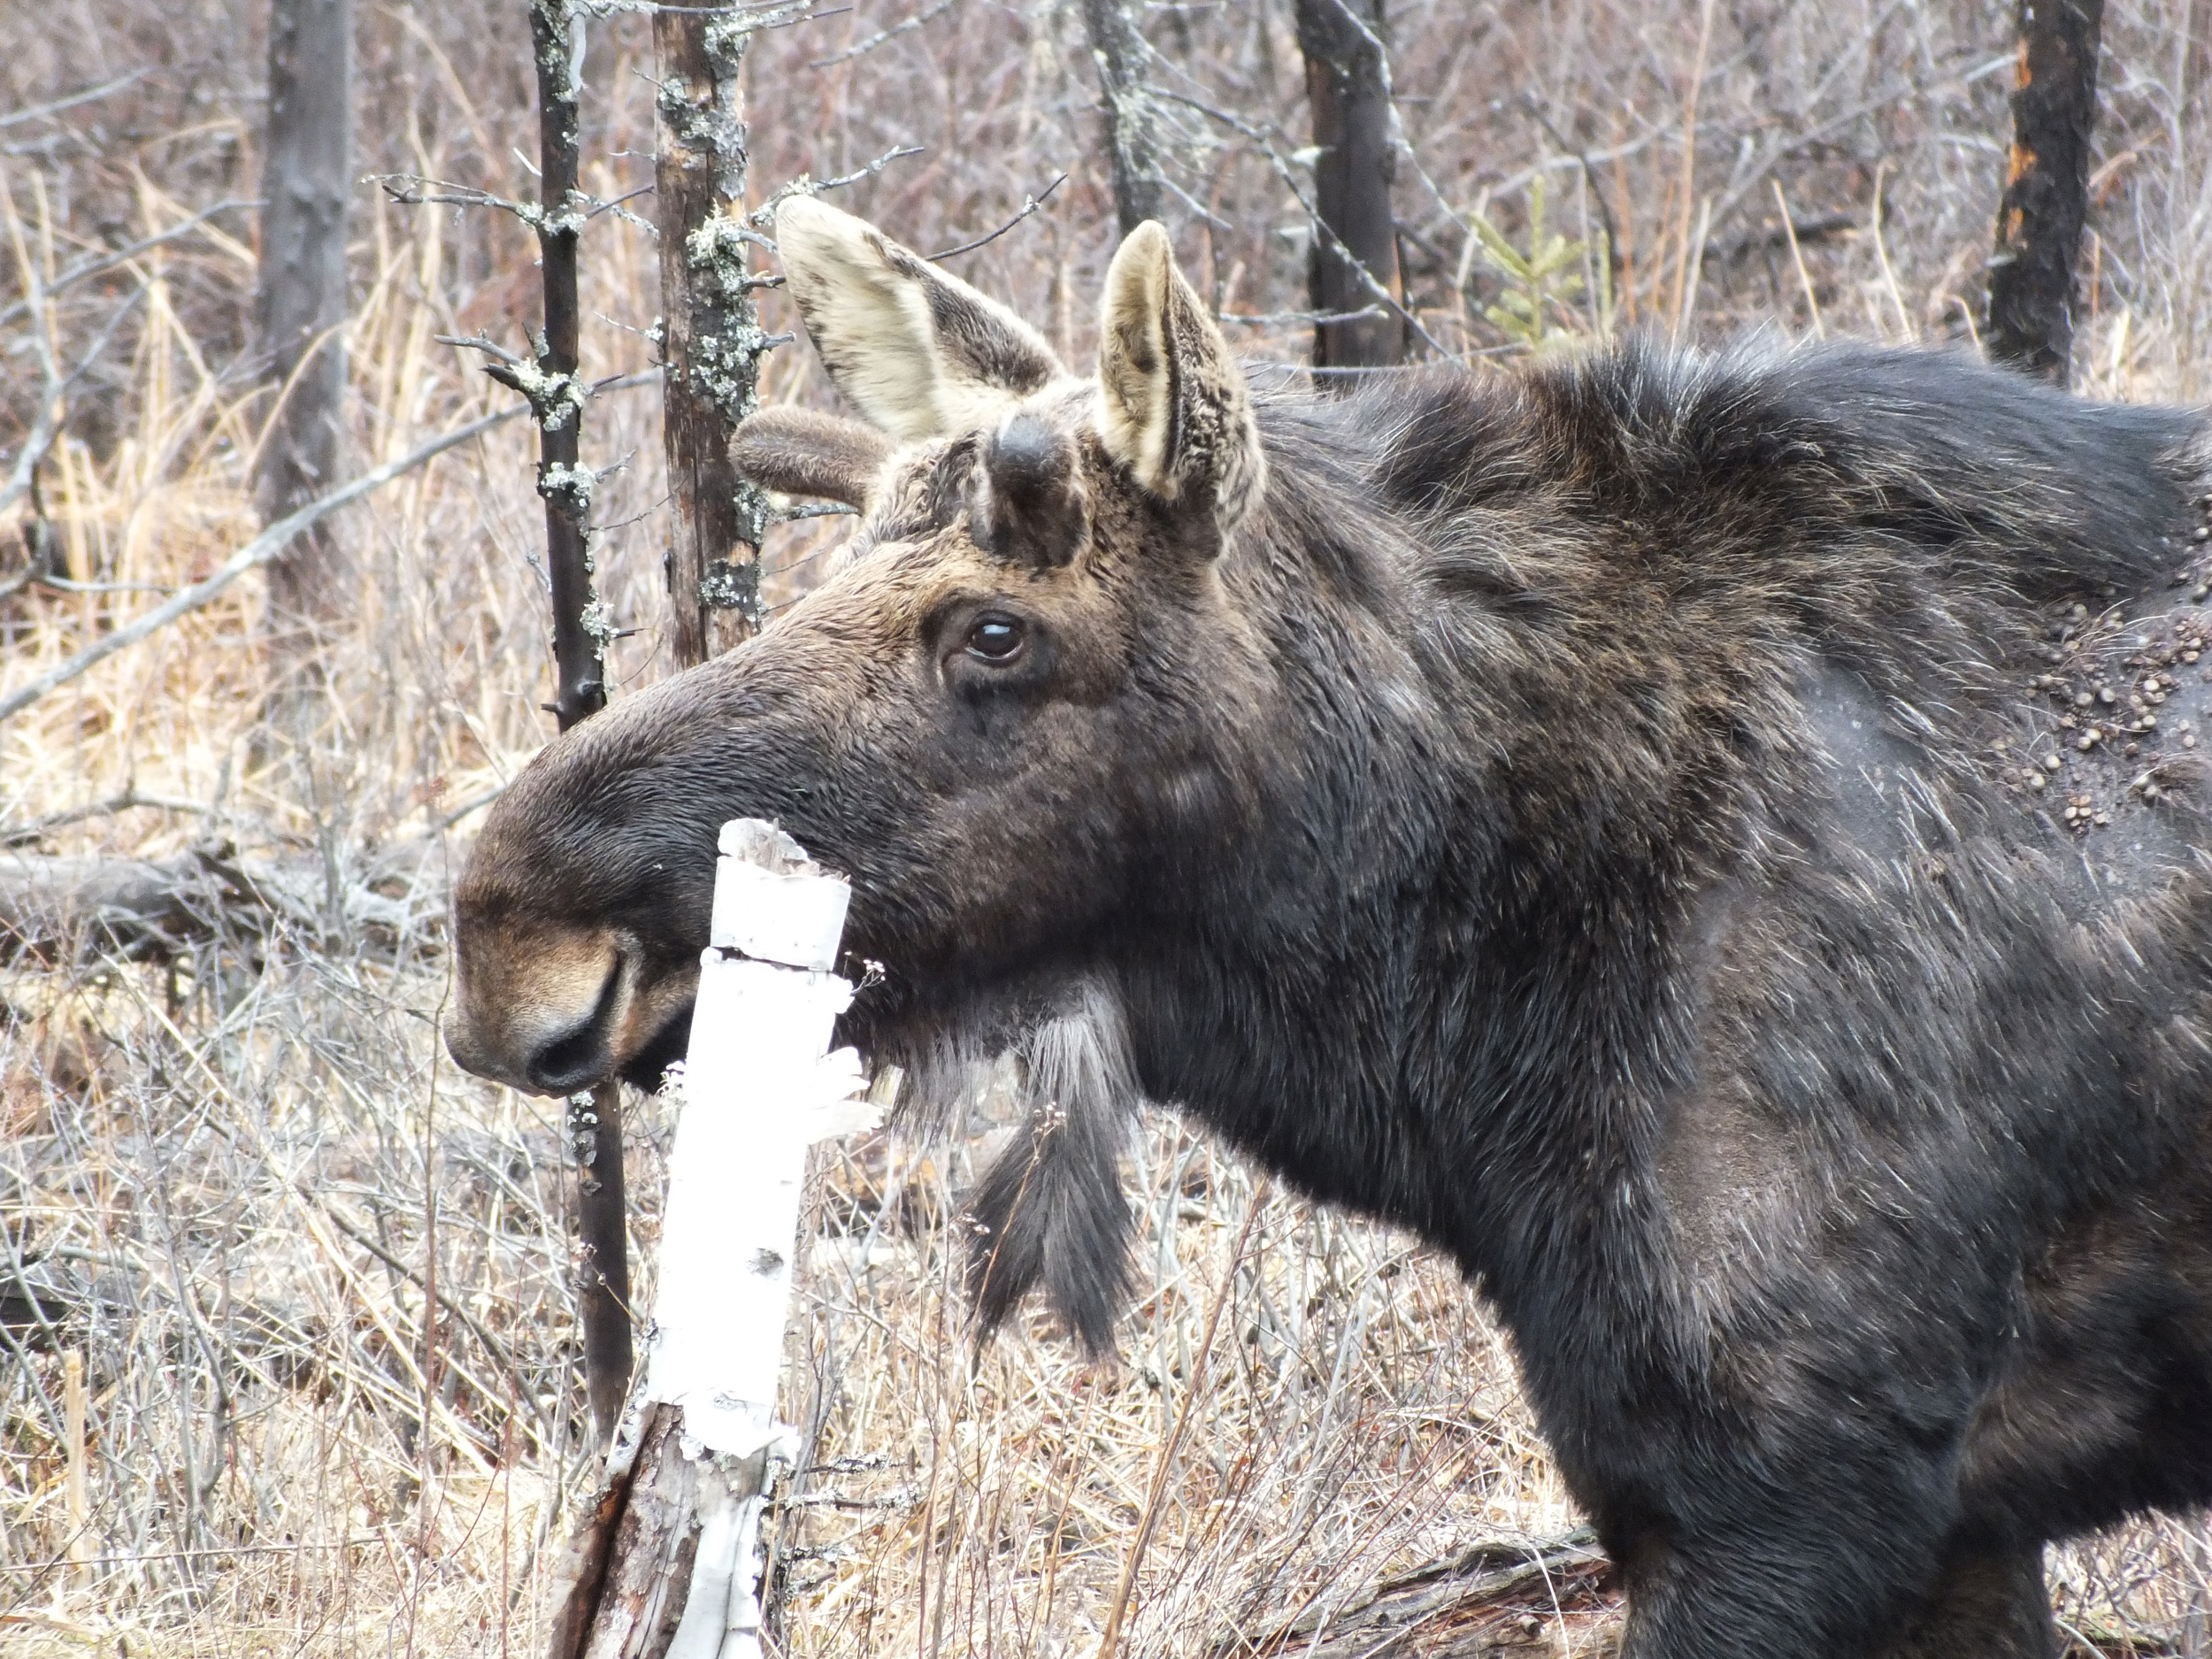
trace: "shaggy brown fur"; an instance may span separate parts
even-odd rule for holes
[[[649,1084],[681,1048],[719,822],[771,815],[856,883],[849,945],[886,971],[847,1017],[847,1036],[949,1094],[967,1056],[1024,1052],[1039,1118],[978,1196],[987,1313],[1041,1282],[1081,1333],[1105,1340],[1128,1222],[1113,1185],[1117,1122],[1141,1095],[1187,1110],[1314,1195],[1392,1218],[1454,1255],[1514,1331],[1529,1395],[1630,1590],[1630,1659],[2027,1659],[2055,1649],[2039,1569],[2042,1542],[2139,1510],[2212,1500],[2212,912],[2197,744],[2212,696],[2200,547],[2205,434],[2191,414],[2087,405],[1953,356],[1757,345],[1714,357],[1633,345],[1494,375],[1409,373],[1341,400],[1251,396],[1159,244],[1131,240],[1110,280],[1099,387],[1050,377],[987,388],[848,490],[866,512],[845,566],[756,642],[602,714],[547,749],[492,813],[457,902],[461,1060],[525,1087],[565,1091],[618,1070]],[[833,365],[872,363],[870,385],[942,383],[905,326],[867,335],[906,255],[815,211],[809,319]]]

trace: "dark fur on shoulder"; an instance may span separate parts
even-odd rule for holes
[[[2205,424],[2196,412],[2088,404],[1959,356],[1759,342],[1716,356],[1633,343],[1498,373],[1409,372],[1339,400],[1251,393],[1155,233],[1132,237],[1109,277],[1098,386],[1065,380],[964,293],[941,357],[921,330],[936,296],[865,227],[817,208],[784,246],[827,362],[905,422],[841,572],[746,648],[616,705],[548,747],[492,810],[457,901],[457,1056],[479,1071],[557,1093],[616,1069],[647,1082],[682,1048],[719,822],[772,816],[855,883],[848,944],[884,966],[841,1031],[946,1099],[961,1056],[1019,1051],[1033,1115],[975,1194],[979,1301],[994,1322],[1037,1284],[1084,1340],[1102,1345],[1126,1270],[1128,1219],[1112,1168],[1140,1098],[1186,1111],[1308,1194],[1408,1226],[1459,1263],[1511,1330],[1527,1395],[1629,1593],[1626,1659],[2050,1659],[2041,1546],[2139,1511],[2212,1502],[2212,868],[2202,740],[2212,710]]]

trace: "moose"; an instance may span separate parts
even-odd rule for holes
[[[854,217],[796,197],[776,222],[789,289],[853,419],[774,408],[738,429],[739,463],[769,487],[849,503],[861,517],[833,573],[747,645],[620,703],[546,747],[491,811],[455,897],[457,1060],[519,1088],[561,1094],[617,1074],[649,1087],[684,1049],[720,823],[772,818],[853,884],[848,948],[879,964],[841,1034],[941,1102],[984,1057],[1017,1053],[1037,1111],[977,1190],[975,1291],[987,1325],[1039,1287],[1078,1335],[1108,1344],[1131,1224],[1115,1165],[1130,1111],[1155,1101],[1192,1116],[1311,1196],[1406,1226],[1455,1262],[1510,1329],[1528,1399],[1626,1590],[1626,1659],[2047,1659],[2059,1651],[2040,1561],[2047,1540],[2212,1497],[2212,874],[2201,735],[2212,702],[2212,445],[2197,413],[2090,403],[1952,352],[1756,340],[1717,352],[1632,340],[1489,369],[1409,368],[1327,396],[1240,365],[1154,224],[1126,237],[1106,276],[1095,378],[1079,379],[1024,320]]]

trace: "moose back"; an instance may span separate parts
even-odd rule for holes
[[[1714,356],[1632,344],[1497,373],[1405,372],[1337,399],[1254,388],[1151,225],[1124,242],[1107,277],[1096,378],[1078,380],[1030,326],[856,219],[801,198],[778,221],[789,286],[856,420],[772,410],[739,431],[740,463],[769,486],[849,502],[863,518],[837,572],[751,643],[618,704],[549,745],[492,810],[457,897],[458,1059],[522,1088],[566,1093],[618,1072],[649,1086],[683,1048],[720,823],[772,817],[854,886],[848,948],[881,964],[843,1034],[947,1099],[977,1058],[1017,1050],[1037,1113],[972,1200],[982,1230],[973,1279],[987,1320],[1038,1286],[1087,1340],[1108,1341],[1130,1225],[1114,1163],[1128,1111],[1146,1098],[1187,1111],[1314,1196],[1391,1219],[1453,1256],[1511,1327],[1530,1400],[1627,1587],[1629,1659],[2023,1659],[2055,1654],[2040,1547],[2140,1509],[2212,1501],[2212,877],[2205,862],[2206,432],[2195,414],[2085,403],[1956,356],[1768,343]]]

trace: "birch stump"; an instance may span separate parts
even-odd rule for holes
[[[848,884],[814,865],[790,838],[760,820],[735,820],[723,827],[709,949],[704,953],[672,1152],[658,1286],[641,1376],[624,1412],[603,1483],[566,1550],[549,1650],[552,1659],[753,1659],[761,1653],[760,1527],[769,1493],[795,1444],[775,1411],[807,1148],[815,1141],[874,1125],[877,1109],[853,1097],[864,1086],[856,1054],[827,1048],[834,1023],[854,988],[833,972],[849,896]]]

